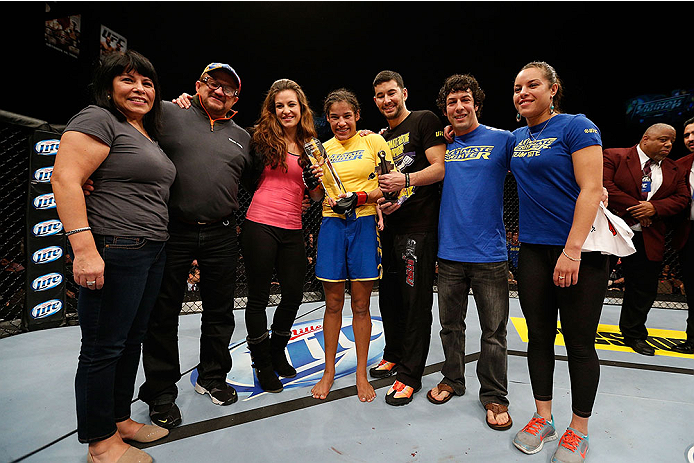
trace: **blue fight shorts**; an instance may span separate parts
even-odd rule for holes
[[[376,224],[375,215],[369,215],[350,220],[334,217],[323,217],[317,243],[317,254],[315,272],[317,280],[331,282],[341,282],[346,280],[357,281],[364,281],[380,279],[381,273],[381,251]]]

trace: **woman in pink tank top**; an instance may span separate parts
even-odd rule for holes
[[[303,296],[303,286],[307,263],[302,226],[302,200],[307,189],[302,174],[305,169],[310,177],[311,163],[303,148],[305,142],[316,136],[312,113],[303,90],[293,80],[281,79],[271,85],[263,104],[260,117],[253,129],[252,150],[258,163],[262,165],[262,172],[244,223],[241,238],[241,246],[248,282],[248,301],[245,313],[247,339],[258,381],[262,389],[269,392],[280,392],[283,388],[279,377],[294,377],[297,373],[285,356],[285,348],[291,336],[291,328]],[[270,335],[268,331],[266,311],[273,271],[276,271],[281,290],[281,301],[274,313]],[[313,190],[308,191],[313,201],[323,199],[323,188],[309,183]]]

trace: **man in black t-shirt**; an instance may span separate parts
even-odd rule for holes
[[[439,182],[443,179],[446,142],[443,136],[443,125],[432,111],[410,111],[404,106],[408,94],[400,74],[392,71],[381,71],[374,80],[374,100],[379,110],[387,119],[389,127],[383,135],[390,147],[398,172],[379,176],[379,185],[383,192],[396,192],[407,188],[407,194],[392,202],[380,199],[379,204],[385,215],[385,229],[381,233],[383,276],[379,286],[379,305],[384,327],[386,342],[383,359],[380,364],[370,370],[371,377],[382,378],[397,373],[395,382],[386,395],[386,403],[393,405],[404,405],[411,402],[414,393],[419,390],[429,348],[432,319],[433,287],[437,249],[437,232],[439,205]]]

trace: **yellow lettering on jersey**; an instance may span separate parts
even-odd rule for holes
[[[467,147],[459,147],[451,150],[447,150],[445,156],[445,162],[464,161],[482,159],[488,159],[494,147],[495,146],[469,146]]]
[[[542,150],[550,148],[553,142],[557,140],[557,138],[550,138],[538,140],[534,140],[527,138],[521,142],[514,148],[513,157],[532,157],[539,156]]]
[[[387,142],[396,165],[399,164],[399,157],[403,154],[405,145],[409,142],[410,137],[410,133],[408,132],[392,139]]]

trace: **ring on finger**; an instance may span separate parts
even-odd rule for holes
[[[562,280],[566,278],[563,276],[558,276],[558,279]]]
[[[85,283],[89,286],[93,286],[95,283],[95,281],[88,281]]]

